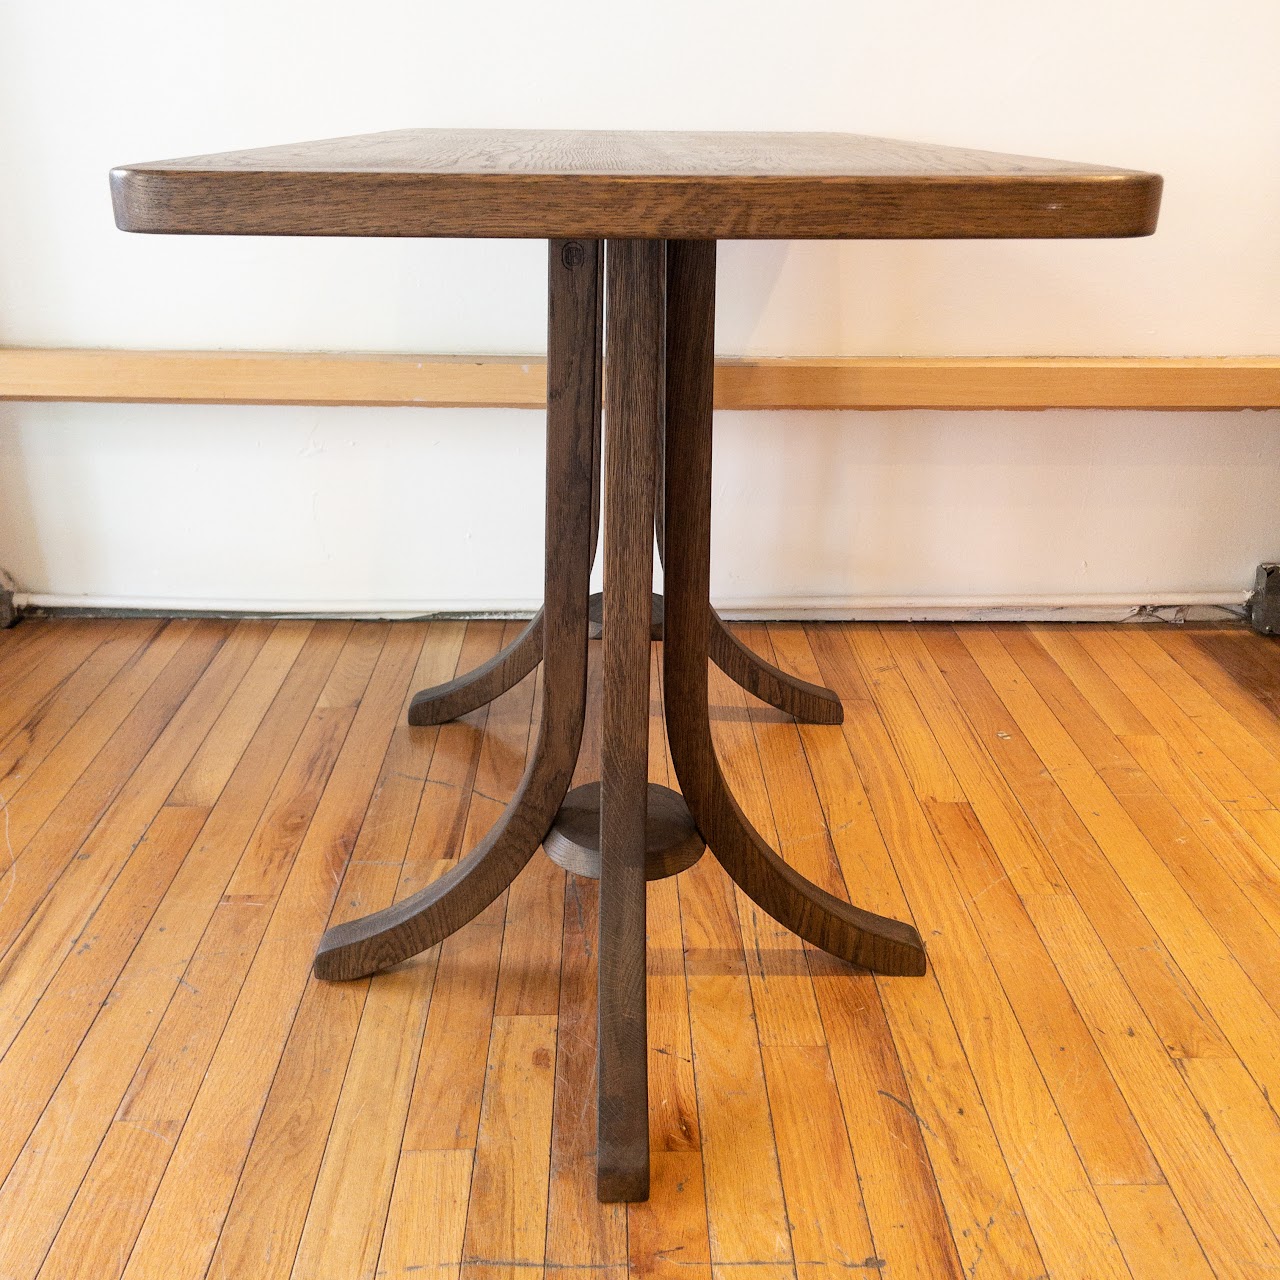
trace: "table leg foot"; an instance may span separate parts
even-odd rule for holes
[[[455,680],[417,692],[411,700],[407,720],[411,726],[439,725],[462,716],[490,702],[516,685],[539,664],[543,655],[543,612],[541,608],[516,639],[488,662]]]
[[[804,723],[837,725],[843,723],[843,705],[833,691],[790,675],[769,663],[737,639],[715,611],[711,610],[708,641],[709,658],[738,685],[754,696]]]
[[[481,843],[440,878],[397,904],[359,919],[329,928],[322,938],[314,959],[314,975],[323,980],[346,980],[366,976],[392,966],[440,942],[490,905],[510,884],[538,848],[568,789],[578,746],[578,741],[546,754],[540,749],[517,797]]]
[[[580,745],[584,721],[587,653],[586,603],[590,577],[592,512],[580,496],[590,491],[595,464],[594,427],[598,417],[599,265],[602,245],[597,241],[550,241],[549,276],[546,546],[545,605],[540,624],[545,634],[545,672],[539,736],[530,763],[514,800],[479,845],[443,876],[410,897],[385,910],[330,929],[322,939],[314,961],[315,975],[325,979],[354,979],[391,966],[431,946],[469,921],[498,897],[530,859],[549,830],[569,788]],[[527,638],[538,624],[536,619],[524,633]]]
[[[766,913],[802,938],[830,954],[885,975],[920,976],[927,970],[924,945],[915,926],[858,908],[824,891],[782,860],[757,833],[730,794],[719,767],[708,732],[706,737],[687,732],[677,748],[674,732],[671,745],[673,763],[692,815],[710,850],[738,886]],[[686,672],[676,672],[668,659],[667,678],[667,710],[669,727],[673,720],[672,701],[695,696]]]
[[[672,761],[689,809],[709,848],[744,892],[771,916],[809,942],[845,960],[886,974],[919,975],[925,971],[925,948],[914,926],[868,912],[835,898],[788,866],[755,831],[729,792],[714,752],[708,710],[707,666],[712,622],[707,603],[709,585],[713,342],[715,244],[710,242],[668,242],[665,546],[666,590],[664,661],[666,715]]]
[[[650,1193],[650,1160],[647,1146],[642,1155],[635,1155],[628,1157],[627,1153],[602,1153],[598,1156],[597,1173],[597,1198],[602,1203],[634,1203],[648,1200]]]

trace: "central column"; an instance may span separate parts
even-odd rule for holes
[[[603,686],[601,768],[601,866],[599,896],[599,966],[598,1197],[603,1201],[644,1201],[649,1189],[646,1004],[646,901],[645,840],[648,785],[649,656],[657,445],[663,427],[665,244],[659,240],[610,240],[607,245],[606,378],[606,427],[604,506]]]

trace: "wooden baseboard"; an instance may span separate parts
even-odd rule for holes
[[[1236,410],[1280,407],[1280,356],[1171,358],[727,358],[716,362],[716,407],[727,410],[854,409],[1038,410],[1056,408]],[[540,408],[545,405],[545,360],[541,357],[410,355],[326,353],[112,350],[0,347],[0,400],[166,403]]]

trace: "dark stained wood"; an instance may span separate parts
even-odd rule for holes
[[[408,723],[418,727],[441,724],[464,715],[491,701],[519,683],[541,661],[543,640],[541,609],[512,644],[477,669],[442,685],[416,693],[408,711]],[[834,692],[780,671],[737,639],[712,609],[709,634],[709,657],[734,681],[756,697],[804,723],[839,724],[843,719],[843,708]],[[589,596],[589,637],[597,640],[602,633],[603,593]],[[650,634],[652,640],[663,639],[663,596],[652,594]]]
[[[790,675],[767,662],[735,637],[715,611],[711,609],[708,636],[709,658],[736,683],[759,699],[792,716],[801,723],[838,724],[843,722],[843,708],[837,695],[830,690]]]
[[[647,1064],[645,831],[648,795],[648,721],[654,498],[657,470],[657,437],[662,417],[664,244],[652,240],[608,241],[606,294],[609,371],[607,382],[604,506],[604,596],[599,919],[598,1196],[604,1202],[645,1200],[649,1195],[649,1169]]]
[[[805,723],[838,724],[843,721],[843,709],[837,696],[831,691],[779,670],[737,639],[714,610],[710,611],[709,652],[711,660],[750,694]],[[523,632],[507,647],[482,666],[447,683],[417,692],[411,702],[407,721],[416,727],[442,724],[473,711],[515,686],[541,661],[543,638],[541,609]],[[593,593],[588,599],[589,637],[598,640],[602,634],[603,593]],[[663,640],[664,602],[661,593],[651,595],[650,639]],[[599,484],[592,485],[593,559],[598,536],[599,508]],[[660,513],[663,487],[660,482],[656,488]],[[596,456],[600,452],[597,433]]]
[[[603,622],[604,600],[603,593],[593,593],[589,598],[588,606],[589,624],[589,636],[593,639],[600,639],[603,633]],[[663,597],[656,593],[651,593],[650,624],[650,640],[661,641],[663,637]]]
[[[315,973],[325,979],[355,978],[383,969],[435,944],[466,923],[498,897],[537,849],[567,792],[581,740],[586,682],[586,602],[590,571],[590,504],[581,500],[590,487],[595,409],[598,302],[598,241],[551,242],[549,249],[546,564],[544,623],[546,643],[542,712],[537,746],[515,798],[483,840],[449,872],[396,905],[326,931],[315,956]]]
[[[733,636],[715,610],[710,609],[708,644],[710,659],[736,683],[756,697],[804,723],[840,724],[843,719],[843,709],[837,696],[831,691],[783,672],[756,654]],[[665,555],[665,488],[666,482],[665,425],[658,446],[661,467],[655,502],[656,512],[655,538],[660,558]],[[660,606],[655,602],[655,615]]]
[[[705,843],[699,834],[682,796],[666,787],[650,783],[647,790],[647,807],[645,823],[645,877],[650,881],[675,875],[693,865],[705,850]],[[570,873],[592,879],[600,878],[600,835],[601,783],[592,781],[570,791],[543,846],[547,856]]]
[[[414,726],[438,725],[462,716],[490,702],[520,682],[543,658],[543,610],[540,609],[527,626],[513,642],[487,662],[470,672],[447,683],[419,691],[411,701],[407,717],[408,723]]]
[[[603,465],[603,419],[604,351],[603,345],[605,293],[605,255],[603,251],[597,255],[597,316],[593,357],[595,362],[594,415],[592,446],[591,497],[591,563],[594,570],[600,540],[602,469]]]
[[[458,237],[611,237],[722,239],[1110,237],[1151,234],[1158,210],[1162,179],[1144,172],[847,134],[826,133],[656,132],[419,129],[397,131],[124,166],[112,171],[116,225],[129,231],[209,234]]]
[[[709,634],[709,658],[734,681],[754,696],[804,723],[841,724],[844,711],[836,694],[822,686],[803,681],[773,666],[736,638],[712,609]],[[542,614],[541,610],[513,643],[479,668],[445,684],[418,692],[411,702],[407,721],[414,726],[436,725],[463,716],[510,690],[542,660]],[[589,597],[589,638],[598,640],[602,634],[603,594],[595,593]],[[650,636],[655,642],[663,639],[664,602],[661,594],[652,594]]]
[[[925,971],[924,947],[914,927],[858,909],[821,890],[783,862],[754,830],[726,787],[714,752],[708,716],[707,663],[708,659],[712,393],[715,245],[707,241],[668,244],[666,444],[666,579],[665,704],[672,762],[693,818],[712,851],[738,885],[767,913],[809,942],[844,959],[887,974],[918,975]]]

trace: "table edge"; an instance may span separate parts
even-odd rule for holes
[[[1125,169],[1082,174],[860,176],[734,175],[689,178],[624,175],[469,174],[167,169],[153,165],[118,167],[110,173],[116,225],[126,231],[159,234],[266,235],[439,238],[868,239],[933,238],[1121,238],[1150,235],[1155,229],[1163,184],[1160,175]]]

